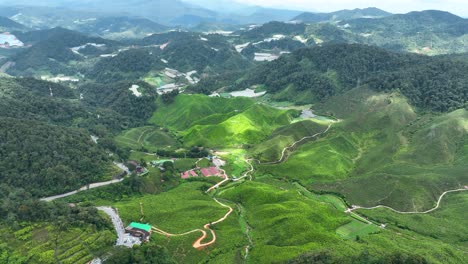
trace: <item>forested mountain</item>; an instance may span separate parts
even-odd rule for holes
[[[97,55],[111,52],[116,49],[116,43],[112,41],[96,37],[89,37],[79,33],[65,29],[59,28],[50,30],[26,33],[18,36],[26,42],[36,42],[32,47],[18,54],[12,59],[15,63],[14,67],[10,69],[10,73],[24,72],[28,72],[28,70],[32,70],[36,71],[40,69],[51,71],[53,73],[68,73],[65,63],[74,60],[78,61],[84,59],[85,54],[80,53],[81,49],[87,48],[88,44],[94,48],[91,55]]]
[[[247,74],[236,86],[240,88],[263,84],[269,92],[276,94],[277,99],[288,100],[299,100],[303,103],[312,103],[343,91],[362,85],[367,85],[372,89],[379,91],[388,91],[399,90],[410,99],[412,103],[419,107],[436,111],[446,111],[464,107],[468,99],[465,87],[468,81],[464,73],[468,68],[467,63],[442,57],[429,57],[410,54],[402,54],[389,52],[383,49],[362,45],[354,45],[340,44],[299,50],[288,56],[284,56],[277,60],[258,67]]]
[[[337,25],[344,30],[356,34],[363,37],[363,43],[380,46],[397,51],[408,51],[433,55],[467,51],[466,42],[468,30],[468,20],[443,11],[429,10],[428,11],[412,12],[405,14],[401,14],[375,19],[362,18],[358,19],[341,21]]]
[[[454,36],[459,36],[467,34],[468,30],[468,20],[459,17],[448,12],[433,10],[426,10],[428,11],[412,12],[405,14],[399,14],[377,19],[362,18],[358,19],[341,21],[338,25],[346,25],[354,31],[363,33],[376,32],[381,33],[386,30],[388,34],[395,33],[406,35],[421,34],[425,32],[431,32],[437,34],[446,34]]]
[[[166,31],[169,27],[159,24],[148,19],[124,16],[120,17],[104,17],[91,20],[85,20],[81,21],[75,26],[70,28],[89,35],[95,35],[112,39],[124,39],[144,37],[150,34]]]
[[[73,125],[74,121],[89,116],[88,112],[77,103],[71,101],[75,94],[69,88],[31,79],[1,79],[1,86],[0,109],[2,146],[1,151],[2,183],[18,188],[23,188],[35,195],[46,195],[72,189],[96,180],[104,174],[109,165],[107,155],[104,150],[91,141],[89,135],[84,130],[67,127]],[[83,159],[74,159],[79,155]],[[55,93],[54,97],[50,96]]]
[[[8,18],[0,16],[0,31],[22,31],[27,29],[28,28]]]
[[[357,8],[352,10],[342,10],[329,13],[316,13],[306,12],[299,15],[290,20],[297,21],[305,23],[313,23],[331,21],[337,21],[354,19],[359,18],[379,18],[388,16],[392,15],[391,13],[384,11],[380,9],[370,7],[372,8],[367,8],[361,9]]]
[[[116,83],[103,85],[85,84],[79,88],[80,95],[69,87],[30,78],[2,78],[0,82],[0,112],[2,145],[2,182],[11,186],[24,188],[35,195],[45,195],[78,188],[87,183],[99,181],[109,171],[110,165],[109,156],[103,148],[113,146],[97,144],[91,140],[90,133],[104,138],[129,127],[144,124],[156,108],[155,100],[157,96],[154,90],[144,83],[138,83],[142,96],[137,97],[129,89],[133,83]]]
[[[254,40],[260,40],[271,37],[272,35],[277,34],[290,35],[294,35],[303,34],[306,28],[305,24],[287,23],[281,22],[277,22],[273,21],[252,29],[240,32],[241,37],[242,37]]]

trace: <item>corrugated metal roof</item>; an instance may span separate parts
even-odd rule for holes
[[[133,228],[137,228],[145,231],[150,232],[151,228],[151,226],[147,224],[143,224],[134,222],[132,222],[129,226]]]

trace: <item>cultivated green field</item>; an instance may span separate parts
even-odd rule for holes
[[[365,224],[356,220],[335,207],[340,204],[339,200],[312,195],[305,194],[297,186],[272,180],[262,179],[266,183],[250,182],[228,186],[219,192],[219,196],[240,204],[244,210],[244,217],[251,229],[250,234],[254,245],[249,254],[249,262],[256,263],[276,263],[294,258],[307,252],[314,252],[318,255],[325,248],[336,259],[341,259],[340,263],[348,263],[351,258],[362,258],[363,254],[391,255],[398,253],[419,256],[423,256],[428,260],[438,264],[447,262],[456,263],[467,260],[466,256],[454,247],[434,239],[408,230],[400,229],[398,231],[382,229],[376,226]],[[331,203],[325,201],[330,199]]]
[[[255,146],[250,152],[254,156],[261,161],[264,162],[278,161],[281,157],[282,150],[286,147],[292,145],[296,141],[301,139],[307,136],[311,136],[326,130],[327,126],[318,124],[314,122],[309,120],[307,120],[298,122],[276,129],[267,140]]]
[[[358,212],[378,222],[387,224],[392,228],[400,227],[411,230],[417,233],[430,237],[436,238],[449,243],[456,245],[466,252],[468,249],[468,218],[465,216],[468,209],[468,192],[462,192],[460,193],[452,193],[445,196],[441,203],[441,207],[432,213],[426,214],[404,215],[395,213],[387,209],[363,210],[358,210]]]
[[[116,143],[121,147],[124,147],[137,150],[144,148],[148,150],[153,151],[159,148],[173,147],[177,147],[179,144],[177,140],[168,132],[156,127],[146,126],[147,127],[142,127],[130,129],[123,132],[115,138]]]
[[[291,117],[294,111],[289,111],[279,110],[261,105],[255,105],[219,123],[204,125],[195,125],[182,133],[185,145],[200,145],[212,147],[229,147],[258,143],[268,137],[276,128],[287,125],[291,122]]]
[[[1,233],[0,254],[0,263],[38,263],[51,264],[56,262],[71,264],[80,263],[84,264],[88,263],[94,258],[102,255],[112,247],[115,242],[116,236],[112,230],[95,231],[90,227],[61,229],[53,224],[43,223],[24,223],[19,229],[13,229],[10,227],[0,226]]]
[[[203,189],[210,185],[206,183],[194,182],[182,184],[174,189],[158,195],[145,195],[141,197],[135,197],[128,200],[112,204],[113,207],[117,208],[124,222],[127,224],[133,221],[140,221],[141,217],[140,210],[140,203],[142,204],[144,215],[142,222],[150,224],[167,232],[175,234],[182,233],[196,229],[203,229],[203,225],[217,220],[226,214],[228,210],[218,204],[209,196],[204,193]],[[192,248],[192,243],[200,236],[200,232],[187,236],[167,238],[157,234],[153,234],[152,238],[156,243],[166,245],[180,262],[198,262],[202,260],[219,259],[229,259],[229,263],[233,261],[230,257],[234,258],[236,254],[238,247],[243,244],[244,236],[234,212],[229,219],[214,227],[218,239],[215,245],[207,249],[215,252],[208,257],[205,252],[196,250]],[[218,257],[215,251],[224,252],[234,251],[232,254],[223,255]],[[186,253],[180,255],[181,251]],[[207,242],[211,239],[207,237]]]
[[[216,124],[225,120],[238,112],[241,112],[254,104],[253,100],[246,98],[237,98],[233,99],[219,98],[214,98],[202,95],[183,95],[177,96],[174,102],[170,104],[163,104],[154,114],[150,120],[151,123],[164,127],[181,131],[189,128],[195,124],[205,125],[212,124]]]

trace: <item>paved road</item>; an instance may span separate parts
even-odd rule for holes
[[[117,179],[104,182],[93,183],[88,185],[84,186],[77,190],[62,194],[43,198],[39,199],[42,201],[50,202],[51,201],[69,196],[73,195],[81,191],[83,191],[113,184],[123,181],[123,177],[122,179]],[[124,171],[128,174],[130,173],[129,169],[123,164],[114,162],[115,165]]]
[[[119,179],[117,180],[113,180],[104,182],[94,183],[84,186],[77,190],[70,192],[58,195],[42,198],[39,200],[49,202],[58,199],[73,195],[81,191],[83,191],[109,185],[117,183],[123,181],[123,179]]]
[[[135,245],[140,245],[141,243],[140,239],[132,237],[125,233],[125,231],[123,223],[121,219],[114,209],[113,209],[109,207],[97,207],[98,210],[102,211],[108,215],[111,219],[114,226],[114,228],[117,234],[116,246],[125,246],[131,248]]]

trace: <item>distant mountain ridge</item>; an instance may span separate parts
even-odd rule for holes
[[[299,15],[292,19],[292,21],[296,21],[308,23],[320,22],[331,21],[336,21],[352,19],[361,18],[378,18],[390,16],[393,14],[374,7],[370,7],[362,9],[357,8],[352,10],[341,10],[329,13],[316,13],[306,12]]]

